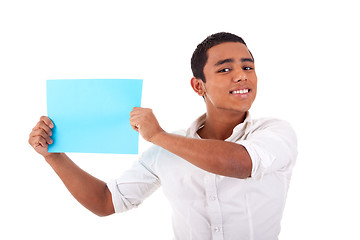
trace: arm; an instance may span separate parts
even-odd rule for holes
[[[252,163],[249,155],[244,147],[238,144],[221,140],[205,139],[194,139],[164,132],[161,132],[154,137],[152,142],[157,145],[162,147],[188,161],[198,167],[210,172],[224,176],[240,178],[243,179],[251,176]]]
[[[130,123],[134,129],[140,132],[144,139],[153,143],[175,154],[200,168],[213,173],[230,177],[243,178],[250,177],[252,168],[252,161],[246,149],[241,145],[220,140],[206,139],[197,139],[189,138],[167,133],[160,127],[155,117],[150,109],[135,108],[131,114]]]
[[[100,216],[105,216],[114,213],[114,210],[112,202],[111,194],[104,182],[92,176],[80,168],[64,153],[48,153],[48,144],[53,143],[50,137],[52,133],[50,129],[54,126],[50,119],[46,117],[42,117],[30,134],[29,139],[29,144],[40,154],[44,157],[47,163],[51,166],[73,196],[85,207],[94,213]]]

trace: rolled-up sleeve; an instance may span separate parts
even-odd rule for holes
[[[291,170],[296,161],[297,153],[297,140],[295,132],[287,122],[279,120],[272,120],[254,130],[244,139],[237,142],[245,147],[251,158],[252,162],[252,170],[251,177],[255,179],[261,179],[265,174],[277,171],[286,171]]]
[[[123,212],[131,209],[138,206],[142,201],[154,192],[161,184],[159,179],[146,163],[147,162],[152,162],[154,157],[152,149],[147,150],[139,160],[133,164],[132,168],[124,172],[121,177],[118,178],[107,183],[107,185],[111,193],[112,197],[112,201],[114,206],[115,212]]]

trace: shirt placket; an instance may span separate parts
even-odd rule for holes
[[[217,193],[216,182],[216,175],[210,173],[205,175],[205,181],[206,200],[207,206],[207,212],[209,217],[212,237],[213,240],[223,240],[223,227],[221,211]]]

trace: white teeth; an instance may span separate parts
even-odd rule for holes
[[[242,90],[237,90],[231,92],[234,94],[243,94],[248,93],[249,89],[244,89]]]

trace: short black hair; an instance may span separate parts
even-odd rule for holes
[[[209,36],[202,42],[198,45],[193,54],[191,60],[191,67],[193,74],[194,77],[200,79],[204,82],[206,82],[206,81],[203,70],[208,58],[207,51],[211,48],[222,43],[229,42],[239,42],[245,45],[246,47],[246,44],[244,40],[240,37],[234,34],[226,32],[218,32],[220,33],[216,33]],[[250,51],[249,51],[252,57],[253,59],[253,57]]]

